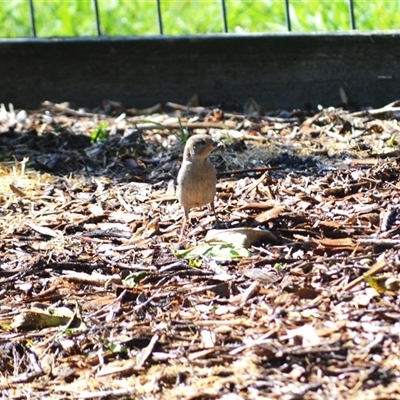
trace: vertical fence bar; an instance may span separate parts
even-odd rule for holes
[[[161,0],[157,0],[156,2],[157,8],[157,14],[159,30],[159,34],[162,35],[163,35],[163,25],[161,9]]]
[[[31,33],[31,37],[35,37],[34,38],[37,36],[36,33],[35,16],[34,9],[34,5],[33,0],[29,0],[30,12],[30,17]]]
[[[97,35],[100,36],[102,35],[101,31],[100,18],[99,12],[98,1],[97,0],[93,0],[95,15],[96,23]]]
[[[289,0],[285,0],[285,6],[286,20],[287,30],[290,32],[292,30],[291,26],[290,11]]]
[[[227,19],[226,4],[225,0],[221,0],[222,11],[223,25],[225,34],[226,33],[228,33],[228,23]]]
[[[348,2],[349,6],[350,18],[351,24],[351,28],[352,30],[356,30],[356,25],[354,9],[354,0],[349,0]]]

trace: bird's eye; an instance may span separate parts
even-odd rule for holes
[[[200,144],[205,145],[206,143],[206,142],[203,138],[200,142]]]

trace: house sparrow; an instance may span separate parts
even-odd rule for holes
[[[225,148],[221,142],[215,141],[208,135],[204,134],[199,134],[191,137],[187,140],[184,151],[182,164],[177,177],[178,186],[177,191],[177,197],[184,210],[184,220],[182,225],[181,238],[187,223],[189,210],[195,207],[201,207],[209,203],[216,219],[216,224],[218,227],[218,219],[215,212],[214,199],[216,192],[216,170],[208,158],[212,151],[217,148]]]

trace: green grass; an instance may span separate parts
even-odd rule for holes
[[[35,0],[36,31],[38,37],[81,36],[93,36],[97,34],[92,0]],[[171,35],[205,33],[218,33],[223,31],[220,0],[161,0],[164,33]],[[102,34],[111,36],[128,35],[153,35],[159,33],[155,0],[126,1],[122,0],[99,0]],[[229,31],[233,33],[248,32],[286,32],[285,4],[283,0],[246,1],[242,0],[226,0]],[[307,32],[314,31],[321,32],[350,30],[350,22],[348,4],[348,0],[310,0],[302,1],[290,0],[290,11],[293,32]],[[400,0],[355,0],[355,11],[357,28],[361,30],[379,30],[400,29]],[[0,38],[27,37],[31,34],[28,0],[0,0]]]

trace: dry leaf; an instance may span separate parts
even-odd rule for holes
[[[36,225],[31,223],[29,224],[28,224],[32,229],[41,234],[47,236],[56,237],[54,238],[62,236],[62,233],[59,231],[55,231],[52,229],[47,227]]]
[[[248,248],[253,244],[258,241],[277,241],[277,239],[270,231],[251,228],[234,228],[236,229],[220,230],[212,230],[208,231],[206,236],[204,240],[209,243],[214,243],[219,242],[231,244],[237,247],[241,247]]]

